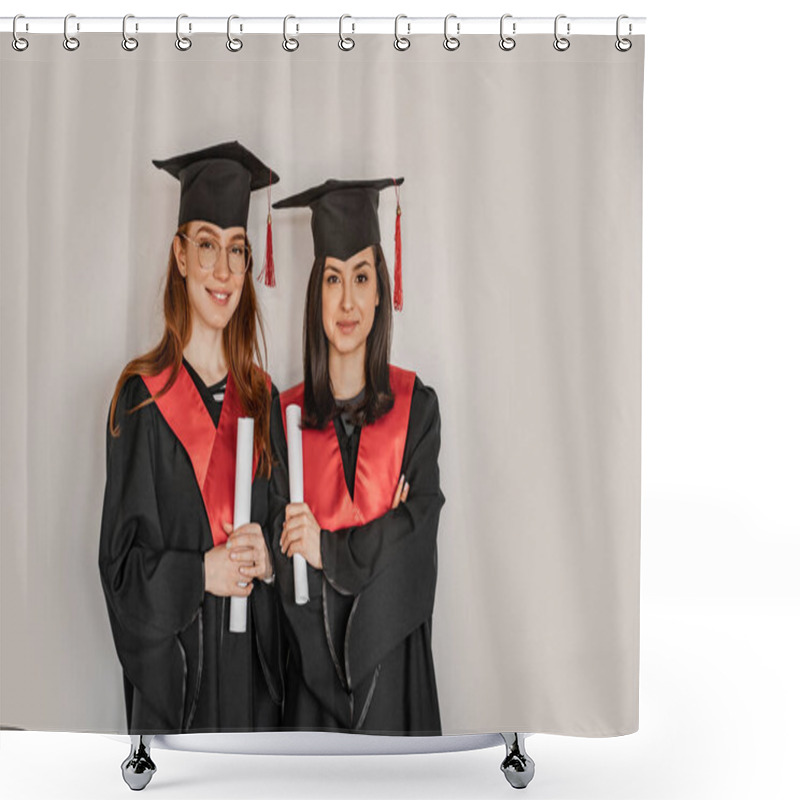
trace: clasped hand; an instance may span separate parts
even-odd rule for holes
[[[216,546],[205,553],[205,591],[218,596],[235,596],[248,597],[252,591],[254,577],[266,580],[272,576],[273,571],[261,526],[256,523],[248,523],[234,530],[232,524],[223,523],[223,527],[228,536],[227,542]]]

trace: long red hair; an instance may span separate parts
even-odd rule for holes
[[[272,466],[272,455],[270,445],[270,422],[271,398],[265,375],[267,353],[261,314],[258,306],[251,269],[247,269],[237,309],[223,331],[223,345],[225,357],[245,413],[254,418],[254,444],[259,457],[258,475],[270,476]],[[174,385],[181,367],[183,352],[191,334],[191,313],[185,281],[179,270],[173,247],[171,245],[163,304],[165,327],[161,340],[153,349],[129,362],[123,370],[117,382],[111,405],[109,427],[112,436],[119,436],[119,426],[115,424],[115,414],[121,388],[129,378],[135,375],[156,376],[169,367],[171,371],[168,381],[156,397],[163,395]],[[134,412],[154,401],[153,396],[129,411]],[[186,234],[189,223],[179,226],[177,235]]]

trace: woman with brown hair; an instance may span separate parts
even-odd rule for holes
[[[402,178],[373,181],[331,181],[275,204],[275,208],[310,206],[315,258],[307,289],[304,326],[304,382],[283,393],[273,407],[271,427],[277,465],[274,481],[275,496],[272,546],[289,647],[286,664],[283,727],[292,728],[423,735],[442,733],[431,645],[431,625],[436,579],[436,540],[439,516],[444,500],[439,483],[440,420],[436,393],[413,373],[390,364],[392,293],[380,239],[378,200],[380,189],[402,183]],[[285,423],[288,405],[301,405],[304,503],[287,503]],[[293,555],[301,554],[307,562],[309,602],[300,606],[294,601]]]
[[[263,333],[252,273],[252,256],[246,228],[251,191],[276,183],[279,177],[236,141],[153,163],[181,181],[179,224],[171,245],[164,297],[165,330],[158,346],[127,364],[117,383],[108,415],[107,474],[99,552],[99,567],[117,653],[122,666],[128,728],[131,734],[260,730],[278,726],[283,692],[279,663],[279,626],[272,561],[265,535],[269,509],[269,480],[272,469],[269,408],[277,393],[266,371],[257,333]],[[255,418],[251,523],[232,529],[237,418]],[[246,632],[229,631],[230,597],[247,598]]]

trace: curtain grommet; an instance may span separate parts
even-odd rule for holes
[[[239,52],[243,47],[243,43],[242,39],[232,36],[231,31],[231,24],[234,19],[239,19],[238,15],[232,15],[228,17],[227,26],[227,35],[226,48],[233,53]],[[241,25],[240,27],[240,33],[241,31]]]
[[[460,22],[457,21],[456,26],[456,36],[450,36],[448,30],[449,21],[452,19],[457,19],[456,14],[447,14],[444,20],[444,34],[443,47],[450,52],[457,50],[460,46],[460,39],[457,37],[460,32]]]
[[[19,52],[23,52],[28,48],[29,44],[28,40],[22,37],[20,37],[17,31],[17,23],[19,19],[25,19],[25,15],[19,14],[13,18],[12,29],[12,46],[15,51]]]
[[[182,19],[188,18],[188,14],[179,14],[176,19],[176,36],[175,47],[180,51],[184,52],[190,49],[192,45],[191,39],[183,35],[180,30],[180,23]],[[191,23],[189,26],[189,30],[191,33]]]
[[[139,43],[137,38],[129,36],[127,32],[127,21],[134,18],[134,14],[127,14],[123,17],[122,28],[122,36],[121,47],[128,52],[132,52],[138,48]],[[138,23],[134,26],[138,32]]]
[[[298,39],[293,37],[288,36],[287,31],[289,20],[294,20],[297,18],[291,14],[284,17],[283,28],[283,39],[282,46],[285,51],[290,52],[294,52],[299,48],[300,44]],[[299,32],[299,24],[296,27],[296,33]]]
[[[500,20],[500,35],[499,46],[501,50],[508,52],[514,49],[516,45],[516,40],[511,36],[505,34],[504,27],[505,20],[513,18],[511,14],[503,14]],[[512,34],[516,34],[516,23],[512,21]]]
[[[64,21],[64,40],[62,44],[67,51],[74,52],[80,46],[80,42],[78,38],[73,36],[70,36],[68,30],[68,23],[70,19],[77,18],[75,14],[70,13],[65,16]],[[76,31],[80,31],[79,23],[76,23]]]
[[[409,49],[411,45],[411,40],[407,38],[410,33],[410,23],[407,23],[407,36],[403,37],[399,36],[399,21],[402,19],[407,19],[406,15],[402,14],[395,17],[395,31],[394,46],[396,50],[403,52]]]

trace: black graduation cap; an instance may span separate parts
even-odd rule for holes
[[[178,225],[194,220],[203,220],[217,225],[222,228],[241,226],[246,228],[251,192],[266,187],[270,187],[279,181],[279,176],[252,153],[237,141],[230,141],[163,160],[152,160],[155,166],[166,171],[181,182],[181,192]],[[274,264],[272,256],[271,213],[268,217],[266,258],[262,275],[267,285],[274,286]]]
[[[179,225],[192,220],[203,220],[217,225],[222,228],[238,226],[246,227],[251,192],[278,182],[279,176],[237,141],[231,141],[163,160],[153,160],[153,164],[181,181]]]
[[[310,207],[312,214],[311,221],[315,258],[330,256],[340,260],[346,260],[354,254],[373,244],[379,244],[381,240],[378,210],[380,189],[403,184],[404,177],[369,180],[342,180],[330,179],[323,183],[275,203],[272,208]],[[395,239],[395,308],[400,310],[402,306],[400,216],[401,212],[398,197]]]

